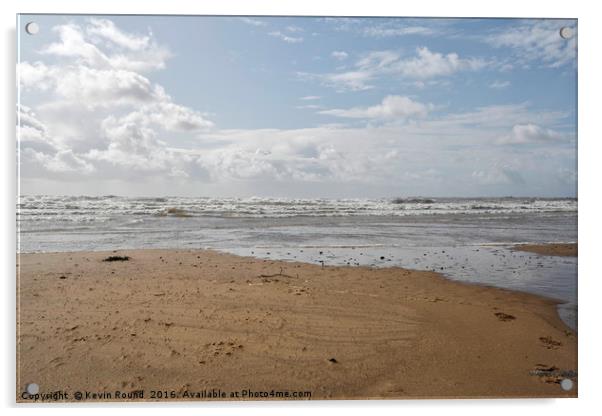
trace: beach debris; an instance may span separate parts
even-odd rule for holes
[[[58,278],[61,279],[65,279],[68,277],[64,275],[62,275]]]
[[[573,370],[562,370],[555,366],[548,366],[544,364],[537,364],[534,370],[530,370],[530,375],[540,377],[540,381],[541,380],[546,383],[550,383],[559,384],[565,380],[574,380],[577,376],[577,372]]]
[[[129,261],[131,257],[127,256],[120,256],[116,255],[114,256],[110,256],[102,260],[105,262],[124,261]]]
[[[557,371],[559,370],[559,368],[555,366],[548,366],[545,364],[538,364],[540,363],[536,364],[536,369],[534,370],[538,372],[547,373]]]
[[[335,364],[339,362],[333,357],[333,358],[328,359],[328,361]]]
[[[494,315],[501,321],[508,321],[515,320],[516,318],[515,316],[501,312],[496,312]]]
[[[563,345],[560,341],[555,341],[552,337],[548,336],[544,337],[540,337],[539,339],[542,343],[547,349],[556,349]]]
[[[273,274],[267,275],[269,274],[261,274],[257,277],[264,278],[283,277],[294,278],[293,276],[285,274],[282,272],[284,271],[282,267],[281,267],[279,273]],[[277,281],[276,279],[275,281]]]

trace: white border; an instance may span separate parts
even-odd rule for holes
[[[16,13],[214,14],[285,15],[409,16],[510,17],[559,17],[579,19],[579,300],[579,399],[551,400],[462,400],[379,402],[355,401],[351,402],[273,403],[201,403],[172,405],[179,412],[199,414],[231,413],[268,414],[304,414],[308,413],[327,414],[340,410],[346,414],[363,414],[373,412],[393,414],[423,412],[465,416],[473,414],[504,415],[518,411],[541,412],[558,415],[593,411],[599,403],[600,372],[600,311],[598,307],[602,278],[595,262],[596,238],[600,233],[600,156],[600,77],[600,44],[602,23],[593,2],[561,1],[529,2],[522,0],[499,0],[495,2],[463,0],[445,1],[426,0],[402,2],[379,0],[360,1],[290,0],[224,0],[193,3],[189,0],[155,0],[135,1],[113,0],[92,1],[60,0],[4,0],[0,2],[3,42],[1,115],[3,122],[2,162],[1,167],[3,199],[0,205],[3,235],[0,251],[4,268],[2,293],[4,313],[3,340],[0,344],[4,375],[0,389],[2,405],[14,413],[15,358],[15,209],[16,197],[15,130],[15,31]],[[64,406],[45,406],[43,412],[62,414],[71,411],[82,412],[81,406],[74,409]],[[163,414],[167,410],[165,405],[145,405],[143,411],[150,414]],[[85,412],[104,414],[107,409],[124,405],[105,405],[104,409],[86,407]],[[27,406],[20,406],[28,411],[36,411]]]

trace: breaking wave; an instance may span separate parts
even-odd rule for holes
[[[145,217],[161,218],[218,217],[264,218],[277,217],[396,216],[466,214],[471,215],[526,213],[577,212],[577,200],[570,198],[418,198],[367,199],[308,199],[251,197],[247,198],[173,197],[150,198],[110,196],[97,197],[79,196],[48,196],[32,195],[21,197],[17,206],[17,221],[36,221],[42,219],[60,222],[80,222],[103,221],[126,217],[140,218]]]

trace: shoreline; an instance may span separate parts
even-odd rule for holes
[[[544,243],[542,244],[517,244],[512,247],[513,250],[533,253],[545,256],[574,257],[578,257],[578,243]]]
[[[212,246],[200,247],[192,247],[188,249],[175,248],[168,245],[167,246],[132,248],[121,248],[113,250],[104,248],[79,250],[29,251],[17,251],[15,255],[52,254],[64,254],[85,252],[86,253],[96,253],[152,250],[177,251],[212,251],[240,256]],[[544,250],[556,247],[574,250],[578,249],[578,243],[574,242],[548,242],[532,243],[522,242],[518,243],[506,242],[497,242],[495,243],[487,242],[466,244],[465,247],[507,247],[519,251],[534,252],[529,250],[533,249]],[[291,249],[332,248],[359,248],[382,247],[389,246],[386,244],[361,244],[327,245],[305,244],[307,245],[292,246]],[[264,249],[280,247],[276,245],[266,245],[255,247],[259,249]],[[527,247],[527,251],[522,249]],[[572,257],[577,254],[571,254]]]
[[[557,373],[577,371],[576,333],[559,319],[555,300],[510,290],[449,280],[438,273],[394,268],[327,266],[243,257],[210,250],[143,250],[18,254],[19,284],[17,401],[25,383],[37,382],[43,391],[58,390],[172,389],[178,391],[265,389],[312,391],[312,399],[499,397],[576,397],[576,387],[568,392],[561,390]],[[110,255],[129,256],[129,261],[102,262]]]

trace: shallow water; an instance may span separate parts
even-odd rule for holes
[[[382,200],[321,200],[164,198],[74,197],[29,197],[21,200],[18,219],[20,252],[33,252],[151,248],[212,248],[235,254],[282,260],[291,260],[332,265],[366,265],[378,267],[396,266],[441,272],[452,279],[525,291],[558,299],[566,302],[559,306],[560,317],[570,326],[576,329],[577,313],[577,259],[572,257],[551,257],[509,250],[515,243],[575,242],[577,238],[576,200],[503,199],[471,199],[413,200],[405,203]]]
[[[287,247],[233,248],[225,250],[234,254],[264,258],[306,262],[329,265],[386,267],[397,266],[412,269],[437,271],[454,280],[494,286],[523,291],[545,296],[563,301],[558,307],[560,316],[566,324],[576,330],[577,318],[577,294],[576,287],[577,259],[572,257],[562,257],[540,256],[535,254],[510,250],[512,246],[495,246],[478,245],[453,247],[447,246],[409,247],[390,246],[323,247]]]

